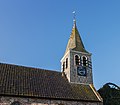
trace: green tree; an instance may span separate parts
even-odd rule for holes
[[[120,88],[116,85],[112,83],[108,83],[103,86],[103,87],[98,90],[99,93],[103,99],[103,105],[120,105]]]

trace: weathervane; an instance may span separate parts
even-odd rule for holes
[[[73,21],[77,20],[74,18],[76,18],[76,14],[75,13],[77,12],[73,11],[72,14],[73,12]]]

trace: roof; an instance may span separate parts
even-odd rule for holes
[[[71,49],[77,51],[88,53],[85,48],[79,33],[76,25],[76,21],[74,21],[74,23],[70,37],[66,48],[66,52],[64,53],[66,53]]]
[[[36,68],[27,67],[15,65],[9,64],[0,63],[0,95],[10,96],[27,97],[32,97],[41,98],[67,100],[93,101],[100,101],[90,86],[91,85],[87,85],[79,84],[69,83],[65,77],[64,76],[63,77],[61,72],[45,70]]]

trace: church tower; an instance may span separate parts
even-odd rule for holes
[[[67,78],[70,83],[87,84],[93,84],[92,71],[91,55],[92,54],[88,52],[85,48],[79,33],[76,25],[76,20],[74,20],[74,22],[71,34],[67,45],[65,53],[62,59],[61,60],[61,70],[62,72]]]

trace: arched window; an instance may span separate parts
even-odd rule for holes
[[[68,58],[66,58],[66,68],[68,68]]]
[[[63,71],[65,71],[65,62],[63,62]]]
[[[78,55],[75,55],[75,65],[79,66],[78,65],[80,64],[80,60]]]
[[[87,64],[87,59],[84,55],[83,57],[83,66],[86,66]]]
[[[14,101],[14,102],[9,105],[21,105],[20,102],[16,101]]]

